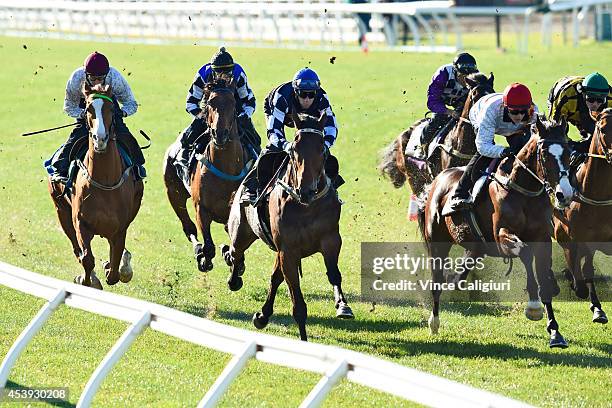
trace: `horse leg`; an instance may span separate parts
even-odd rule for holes
[[[215,248],[210,229],[212,218],[209,212],[201,205],[197,202],[196,207],[196,220],[202,233],[204,241],[204,245],[200,254],[196,254],[196,258],[198,263],[198,269],[203,272],[207,272],[213,269],[213,264],[212,260],[215,255]]]
[[[228,232],[231,244],[222,246],[222,251],[223,257],[226,263],[230,268],[231,272],[227,282],[230,290],[235,291],[239,290],[243,286],[242,276],[245,270],[245,262],[244,253],[257,238],[250,226],[245,213],[245,209],[236,200],[232,207],[228,223]]]
[[[110,261],[105,268],[107,285],[115,285],[120,279],[119,267],[123,259],[125,247],[125,244],[127,229],[119,232],[114,236],[108,240],[110,248]]]
[[[278,254],[275,259],[273,272],[271,276],[269,289],[267,298],[260,312],[255,313],[252,319],[254,326],[258,329],[262,329],[266,327],[269,321],[269,317],[273,314],[273,307],[278,287],[284,280],[280,265],[280,260]]]
[[[72,218],[72,210],[68,201],[62,196],[63,192],[60,186],[56,183],[49,181],[48,186],[49,192],[52,198],[57,213],[61,228],[72,244],[73,252],[78,259],[81,252],[77,238]]]
[[[179,178],[173,165],[167,161],[164,171],[164,179],[167,196],[174,211],[181,223],[184,234],[193,246],[195,257],[199,268],[201,258],[203,257],[203,246],[198,240],[198,235],[196,226],[190,217],[186,207],[187,200],[190,196]]]
[[[283,250],[280,250],[278,256],[280,259],[281,270],[285,280],[287,283],[293,307],[292,314],[298,326],[301,340],[307,342],[306,326],[307,312],[307,308],[300,286],[298,270],[300,260],[296,255],[290,254]]]
[[[524,310],[524,313],[527,319],[534,321],[538,321],[543,318],[544,308],[539,298],[538,291],[538,285],[535,276],[533,265],[534,255],[532,249],[529,247],[524,247],[520,253],[520,258],[526,270],[527,284],[527,291],[529,298],[528,302]]]
[[[590,301],[590,309],[593,314],[592,321],[595,323],[605,324],[609,321],[603,309],[597,295],[593,279],[594,277],[594,268],[593,264],[594,252],[590,251],[585,257],[585,261],[583,269],[583,274],[587,288],[588,288]]]
[[[102,290],[102,287],[99,281],[93,271],[95,267],[95,259],[92,252],[91,246],[91,242],[94,236],[93,232],[81,221],[78,221],[75,229],[79,247],[80,247],[80,253],[79,260],[84,270],[84,276],[82,275],[75,277],[74,281],[75,283],[97,288]]]
[[[552,300],[554,289],[550,281],[550,272],[552,264],[552,246],[551,242],[545,242],[542,238],[541,242],[533,243],[534,251],[536,277],[539,289],[539,299],[543,302],[546,312],[548,321],[547,326],[547,330],[550,336],[549,343],[550,348],[568,348],[567,343],[559,331],[559,326],[555,318],[552,304]]]
[[[353,319],[354,317],[353,313],[347,302],[341,287],[342,277],[338,265],[338,260],[342,242],[341,236],[337,233],[323,240],[321,244],[321,251],[323,255],[327,273],[328,280],[333,287],[336,312],[336,317],[343,319]]]
[[[432,280],[435,285],[432,290],[433,305],[431,314],[428,320],[428,324],[430,329],[430,333],[434,335],[438,333],[440,324],[439,315],[440,297],[442,292],[440,287],[444,280],[444,272],[442,267],[438,263],[434,262],[432,266]],[[435,258],[446,258],[450,250],[452,244],[444,242],[434,242],[430,244],[430,257]]]
[[[582,262],[583,258],[587,258],[594,255],[584,244],[576,243],[575,248],[575,253],[573,259],[573,263],[571,268],[572,278],[571,287],[579,299],[585,299],[588,297],[589,291],[586,285]]]

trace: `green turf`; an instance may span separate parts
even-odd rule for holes
[[[407,189],[396,190],[375,171],[378,151],[425,112],[425,89],[434,70],[453,56],[401,53],[310,52],[237,48],[230,51],[245,68],[258,101],[255,124],[263,136],[262,102],[268,91],[307,64],[317,70],[332,102],[340,128],[335,150],[347,183],[340,191],[345,203],[340,226],[344,241],[340,263],[345,290],[357,318],[354,322],[334,319],[333,298],[320,255],[304,261],[303,290],[308,304],[310,340],[360,351],[541,406],[610,406],[612,378],[612,344],[609,326],[591,324],[587,302],[556,304],[557,317],[570,346],[566,351],[548,349],[544,322],[529,322],[523,316],[522,305],[444,305],[440,335],[431,338],[426,325],[427,311],[421,307],[375,306],[358,302],[361,241],[416,241],[415,224],[406,222]],[[125,74],[141,106],[137,115],[126,120],[133,133],[142,128],[153,137],[153,146],[146,152],[148,173],[142,208],[128,235],[128,246],[134,256],[135,277],[129,285],[119,284],[106,290],[148,300],[231,325],[251,329],[250,317],[264,302],[274,255],[259,241],[248,251],[244,288],[232,294],[225,285],[228,270],[217,257],[214,270],[205,275],[197,271],[191,249],[164,195],[160,169],[164,150],[191,120],[184,110],[185,97],[195,71],[214,53],[212,48],[189,46],[146,46],[6,38],[0,37],[2,108],[0,119],[0,260],[68,281],[81,271],[66,237],[61,232],[47,190],[42,162],[66,139],[68,132],[55,132],[22,139],[18,134],[71,122],[62,112],[65,83],[73,69],[94,49],[107,54],[113,65]],[[230,357],[146,330],[105,381],[93,403],[98,406],[194,406]],[[71,404],[75,404],[91,372],[127,325],[62,306],[18,360],[10,378],[12,386],[69,386]],[[514,81],[527,83],[541,109],[553,81],[567,74],[583,74],[598,70],[611,79],[612,44],[585,43],[578,49],[557,47],[548,52],[532,42],[529,54],[499,53],[491,48],[492,37],[466,36],[465,42],[476,55],[481,71],[495,71],[497,90]],[[225,406],[296,406],[316,383],[317,375],[252,362],[220,403]],[[0,286],[0,357],[4,354],[43,302]],[[407,403],[344,381],[332,392],[326,406],[396,406]],[[276,313],[265,333],[298,338],[285,285],[280,288],[275,309]],[[107,258],[107,242],[94,240],[98,274],[102,276],[100,261]],[[227,242],[222,228],[216,224],[213,233],[217,243]],[[603,309],[612,310],[610,302]]]

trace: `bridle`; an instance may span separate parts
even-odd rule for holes
[[[293,198],[302,205],[307,206],[313,203],[319,199],[327,195],[330,190],[331,184],[331,180],[325,174],[325,168],[324,165],[315,179],[318,182],[323,175],[325,178],[325,186],[313,196],[310,202],[303,202],[295,187],[279,178],[276,183]],[[290,173],[290,180],[292,179],[297,180],[297,164],[293,155],[294,149],[294,142],[291,142],[288,154],[288,170]],[[318,129],[310,128],[305,128],[296,130],[294,139],[303,133],[307,133],[319,135],[323,140],[324,136],[324,133]]]
[[[217,147],[221,148],[225,147],[230,140],[229,136],[221,142],[218,142],[216,136],[216,130],[211,126],[212,124],[208,122],[208,115],[211,108],[209,102],[211,98],[209,98],[203,108],[207,119],[207,128],[204,134],[210,134],[210,142],[208,143],[213,143]],[[232,93],[233,95],[234,89],[227,87],[220,87],[218,88],[213,88],[211,93]],[[236,111],[234,106],[234,117],[228,130],[228,135],[231,135],[236,125],[237,120],[237,116]]]
[[[111,103],[111,123],[108,129],[108,140],[117,140],[116,135],[114,131],[115,129],[115,107],[114,102],[112,98],[103,94],[95,93],[91,95],[92,100],[98,99],[102,99]],[[93,134],[90,127],[89,132],[89,137],[93,137]],[[92,105],[89,102],[87,106]],[[100,120],[104,120],[101,117]]]

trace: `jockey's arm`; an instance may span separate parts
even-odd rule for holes
[[[253,114],[255,110],[256,106],[256,100],[254,95],[252,91],[248,85],[246,74],[243,72],[241,72],[237,80],[236,85],[236,90],[241,102],[242,112],[239,112],[240,115],[244,114],[250,118]]]
[[[64,102],[63,111],[69,116],[73,118],[80,118],[84,117],[85,110],[80,107],[80,102],[83,97],[82,91],[80,86],[84,73],[82,68],[74,71],[67,82]]]
[[[490,108],[485,114],[482,121],[478,126],[478,132],[476,136],[476,147],[479,154],[486,157],[493,158],[497,158],[501,157],[505,147],[494,144],[494,139],[496,126],[494,113]]]
[[[337,137],[338,131],[337,123],[336,118],[332,110],[328,97],[324,92],[322,100],[321,112],[324,112],[326,116],[326,120],[324,128],[324,138],[325,144],[328,149],[334,144]]]
[[[447,114],[447,109],[444,103],[443,98],[443,94],[444,88],[448,79],[448,75],[445,70],[441,70],[436,72],[432,78],[432,80],[428,88],[427,97],[427,108],[432,112],[438,114]]]
[[[198,71],[195,75],[193,82],[188,91],[186,99],[186,111],[194,117],[198,117],[201,112],[200,103],[203,97],[204,82]]]
[[[274,96],[272,114],[268,117],[267,126],[267,134],[269,141],[268,146],[272,145],[279,149],[283,149],[287,143],[284,131],[284,127],[285,117],[289,110],[289,106],[285,98],[278,92]]]
[[[121,103],[121,108],[123,112],[123,116],[129,116],[135,114],[138,108],[138,105],[135,99],[131,89],[129,85],[123,76],[119,72],[115,70],[117,74],[118,79],[117,83],[113,85],[113,93],[117,99],[117,101]]]

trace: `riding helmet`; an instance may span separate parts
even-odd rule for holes
[[[303,68],[298,71],[294,76],[292,83],[294,90],[315,91],[320,89],[320,81],[318,76],[315,71],[309,68]]]
[[[109,63],[107,58],[102,54],[95,51],[86,58],[84,62],[84,67],[87,74],[95,76],[99,76],[108,74],[109,70]]]

